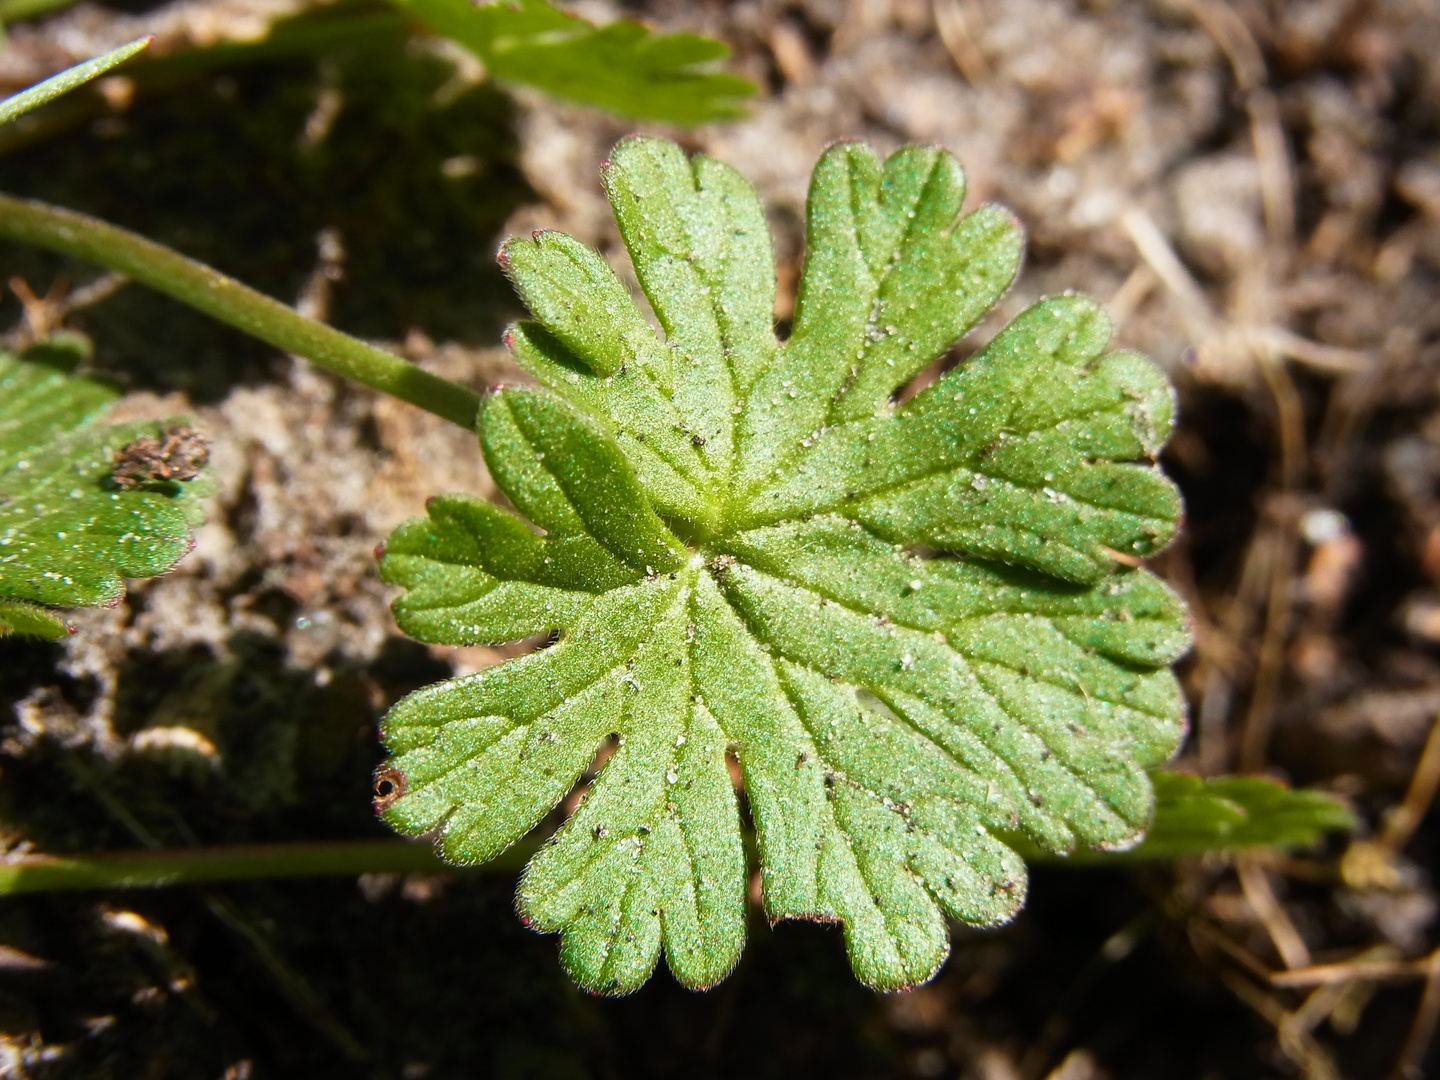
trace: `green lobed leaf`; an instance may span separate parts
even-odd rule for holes
[[[652,329],[601,257],[570,238],[545,233],[506,244],[500,260],[534,315],[505,338],[542,390],[500,389],[485,400],[478,432],[492,476],[520,516],[466,496],[444,496],[390,538],[380,575],[407,590],[394,605],[402,629],[424,641],[457,645],[551,634],[551,645],[504,665],[415,692],[387,713],[382,731],[392,759],[377,775],[377,810],[402,833],[434,833],[442,856],[459,864],[488,860],[532,829],[577,783],[608,737],[616,746],[574,812],[532,859],[519,886],[519,910],[536,929],[561,933],[564,965],[587,990],[623,994],[645,981],[661,954],[682,984],[708,987],[730,971],[743,944],[746,870],[741,813],[752,818],[767,916],[840,922],[855,973],[872,986],[897,989],[931,977],[948,952],[947,918],[983,926],[1008,920],[1024,901],[1027,872],[1013,843],[1052,853],[1133,847],[1153,817],[1152,769],[1170,758],[1184,733],[1184,704],[1168,665],[1188,648],[1186,614],[1176,595],[1127,557],[1163,547],[1181,515],[1175,489],[1152,465],[1174,415],[1168,384],[1143,356],[1104,352],[1111,328],[1097,304],[1081,296],[1054,297],[1030,308],[975,356],[899,406],[896,392],[976,323],[1011,283],[1022,249],[1014,219],[992,206],[965,212],[962,170],[945,150],[907,146],[883,162],[860,144],[837,144],[817,164],[808,207],[809,245],[793,332],[783,344],[773,335],[774,265],[762,207],[735,170],[656,138],[630,137],[615,148],[603,176],[628,252],[661,330]],[[726,760],[733,752],[744,789],[737,795]]]
[[[117,395],[103,384],[67,372],[55,347],[42,345],[22,356],[0,353],[0,632],[55,638],[66,632],[62,618],[44,607],[99,606],[118,602],[124,591],[124,579],[150,577],[169,571],[192,547],[191,528],[200,521],[199,497],[209,492],[206,480],[144,482],[125,490],[113,483],[114,455],[137,438],[158,435],[161,424],[136,422],[109,425],[97,420]]]
[[[495,0],[476,4],[468,0],[394,0],[434,32],[458,42],[476,54],[494,77],[533,86],[559,97],[635,119],[647,119],[689,126],[744,116],[741,102],[755,93],[754,86],[742,78],[705,70],[705,66],[730,54],[721,42],[689,34],[655,36],[638,23],[620,20],[598,28],[576,16],[561,12],[542,0]]]

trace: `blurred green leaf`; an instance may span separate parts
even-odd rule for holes
[[[1143,842],[1129,854],[1137,858],[1169,858],[1188,854],[1253,847],[1311,848],[1325,832],[1349,832],[1356,824],[1350,811],[1332,796],[1312,790],[1293,790],[1273,780],[1257,777],[1225,776],[1207,779],[1179,773],[1162,772],[1154,774],[1157,801],[1155,821]]]
[[[622,116],[691,126],[744,116],[741,103],[755,93],[753,85],[741,78],[705,70],[703,66],[727,57],[729,50],[720,42],[690,34],[656,35],[637,23],[621,20],[598,28],[580,18],[560,12],[542,0],[501,0],[476,5],[468,0],[394,0],[434,32],[458,42],[475,53],[495,78],[531,85],[563,99],[604,109]]]
[[[1140,860],[1161,860],[1214,852],[1259,848],[1301,849],[1313,847],[1326,832],[1351,832],[1356,824],[1351,811],[1331,795],[1311,790],[1296,790],[1264,777],[1225,776],[1210,778],[1160,770],[1151,774],[1156,796],[1154,819],[1142,842],[1129,850],[1115,852],[1077,851],[1067,861],[1089,866]],[[1021,836],[1010,834],[1005,839],[1029,859],[1053,861],[1050,855]]]

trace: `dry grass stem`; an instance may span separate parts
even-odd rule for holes
[[[961,0],[934,0],[933,8],[936,27],[939,37],[959,70],[971,84],[980,85],[991,80],[993,72],[970,29]]]
[[[1404,798],[1387,820],[1378,842],[1394,852],[1404,847],[1430,808],[1440,783],[1440,717],[1436,717],[1431,727]]]
[[[1435,964],[1434,955],[1416,960],[1386,959],[1357,959],[1341,962],[1315,965],[1304,968],[1274,973],[1268,977],[1274,987],[1291,989],[1343,984],[1356,981],[1385,981],[1427,977]]]
[[[1106,306],[1112,319],[1117,327],[1121,327],[1130,319],[1149,296],[1160,281],[1148,263],[1141,262],[1129,275],[1107,302]]]
[[[1244,99],[1251,126],[1251,136],[1259,174],[1268,243],[1267,250],[1274,275],[1283,272],[1288,265],[1295,241],[1294,173],[1276,99],[1268,84],[1268,75],[1262,52],[1247,24],[1225,0],[1190,0],[1188,5],[1195,18],[1225,53]]]
[[[1274,974],[1261,960],[1222,931],[1203,919],[1193,918],[1187,924],[1187,931],[1198,954],[1205,956],[1210,949],[1218,950],[1254,977],[1267,982]]]
[[[1405,1042],[1390,1075],[1390,1080],[1423,1080],[1423,1059],[1433,1039],[1440,1016],[1440,949],[1429,957],[1427,982],[1420,1003]]]
[[[1239,855],[1236,859],[1236,871],[1246,900],[1265,929],[1282,961],[1291,970],[1311,967],[1311,960],[1309,949],[1275,895],[1270,880],[1268,870],[1258,859],[1248,855]]]
[[[1120,217],[1120,224],[1132,241],[1141,257],[1159,279],[1174,295],[1180,304],[1180,312],[1197,338],[1207,338],[1213,334],[1217,319],[1205,293],[1149,214],[1139,207],[1131,207]]]
[[[1279,1047],[1286,1056],[1298,1066],[1307,1080],[1340,1080],[1339,1074],[1330,1055],[1277,999],[1233,970],[1224,970],[1219,973],[1220,979],[1233,994],[1275,1028]]]

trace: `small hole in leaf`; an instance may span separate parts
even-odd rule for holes
[[[406,777],[399,770],[387,765],[376,769],[373,778],[373,807],[378,812],[384,811],[403,795],[408,787]]]

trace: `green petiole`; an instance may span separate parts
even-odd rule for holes
[[[308,317],[212,268],[132,232],[81,213],[40,202],[0,194],[0,236],[78,257],[124,274],[282,350],[299,355],[324,368],[415,405],[466,428],[473,429],[480,405],[480,395]]]
[[[0,895],[113,888],[144,888],[205,884],[225,881],[326,876],[356,876],[366,873],[454,872],[455,868],[439,861],[429,844],[402,843],[391,840],[304,842],[145,850],[96,854],[60,855],[21,855],[0,861]],[[492,872],[515,872],[522,866],[532,850],[522,844],[480,868]]]

